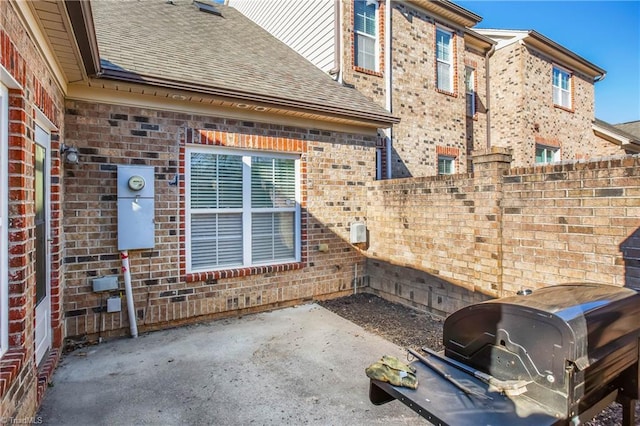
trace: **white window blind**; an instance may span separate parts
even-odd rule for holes
[[[242,266],[297,261],[299,257],[299,218],[297,158],[274,155],[267,156],[246,152],[223,150],[214,151],[200,148],[193,148],[188,151],[189,160],[187,177],[188,199],[188,247],[190,271],[214,270]]]
[[[562,70],[554,67],[553,70],[553,100],[554,104],[567,108],[571,108],[571,77],[569,73]]]
[[[453,38],[452,33],[438,28],[436,32],[436,51],[437,73],[437,85],[438,89],[449,92],[453,92],[453,73],[452,52],[453,54],[452,42]]]
[[[294,225],[295,211],[295,165],[293,160],[258,157],[253,157],[251,171],[252,236],[252,257],[254,262],[262,263],[274,261],[294,259],[294,247],[295,229]]]
[[[377,48],[377,21],[376,17],[377,3],[373,1],[365,0],[354,0],[354,46],[356,66],[370,70],[377,71],[377,65],[376,54]]]

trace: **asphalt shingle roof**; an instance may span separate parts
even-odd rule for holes
[[[634,136],[635,138],[640,139],[640,120],[629,122],[617,124],[613,125],[618,129]]]
[[[102,70],[139,75],[143,81],[147,78],[171,82],[180,82],[239,95],[256,95],[269,102],[318,111],[330,110],[340,115],[350,115],[387,122],[397,122],[390,113],[367,98],[355,89],[343,86],[233,8],[215,4],[222,16],[200,11],[191,0],[137,0],[101,1],[91,2]]]

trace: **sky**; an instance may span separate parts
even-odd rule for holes
[[[482,17],[482,21],[475,28],[486,28],[528,30],[534,30],[568,49],[606,71],[605,79],[595,84],[595,107],[596,117],[611,124],[616,124],[640,120],[640,0],[628,1],[576,1],[554,0],[541,1],[521,0],[517,1],[471,0],[464,1],[452,0],[458,5]]]

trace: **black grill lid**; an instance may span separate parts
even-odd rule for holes
[[[601,284],[583,283],[573,283],[543,288],[525,296],[515,296],[492,300],[466,307],[449,316],[444,325],[445,354],[482,370],[497,367],[482,364],[496,364],[495,360],[481,354],[487,345],[502,347],[509,351],[521,354],[527,364],[540,375],[545,371],[559,372],[566,360],[574,363],[580,371],[606,354],[608,346],[614,347],[617,340],[630,335],[637,335],[640,324],[640,296],[637,291],[627,288]]]

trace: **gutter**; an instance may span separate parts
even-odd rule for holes
[[[385,49],[384,57],[385,65],[384,75],[385,81],[385,108],[391,115],[392,109],[392,76],[391,72],[392,68],[391,63],[391,0],[385,0],[385,17],[384,19],[385,37],[384,43]],[[391,180],[392,176],[391,160],[393,137],[393,130],[391,126],[385,130],[386,138],[386,156],[387,160],[386,169],[386,178]]]
[[[325,105],[317,103],[300,101],[228,89],[203,86],[184,82],[137,74],[111,69],[103,69],[100,78],[136,83],[206,94],[238,101],[268,104],[281,107],[304,110],[310,112],[341,116],[347,119],[358,119],[385,125],[397,123],[401,120],[386,113],[369,112]]]
[[[490,81],[491,77],[490,70],[490,58],[496,50],[496,46],[497,45],[493,44],[490,49],[485,56],[485,68],[486,100],[486,145],[487,149],[491,149],[491,98]]]

